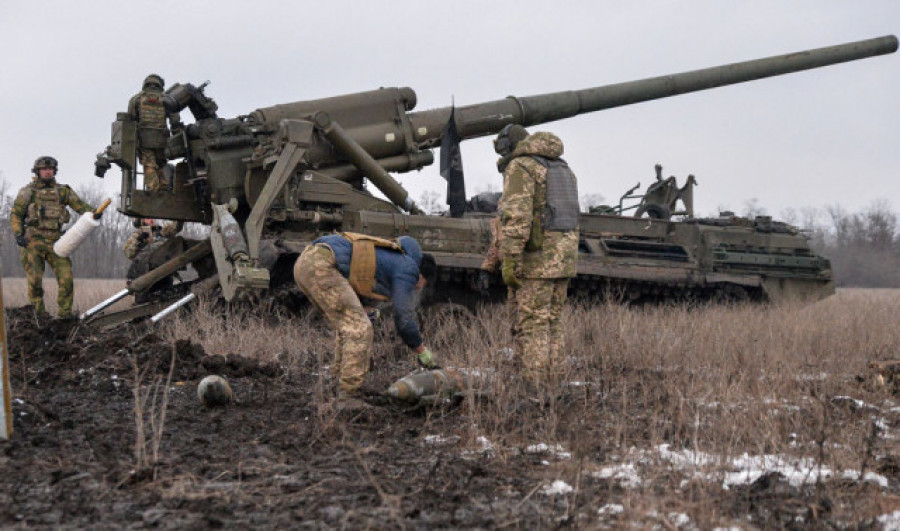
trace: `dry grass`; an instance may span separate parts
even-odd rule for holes
[[[900,329],[895,325],[900,305],[900,290],[841,290],[836,296],[812,305],[677,306],[632,308],[610,304],[592,307],[572,305],[566,311],[568,386],[558,408],[556,392],[539,397],[552,406],[525,418],[514,406],[525,395],[502,349],[511,345],[507,309],[498,305],[473,315],[452,307],[430,309],[422,322],[426,341],[448,366],[478,369],[479,384],[491,399],[469,399],[455,413],[460,419],[454,434],[466,449],[479,450],[489,440],[497,460],[519,454],[528,444],[561,445],[573,458],[557,465],[554,471],[576,486],[582,476],[664,447],[711,457],[715,462],[696,465],[719,482],[708,483],[655,457],[644,457],[642,474],[654,487],[625,492],[624,499],[636,509],[660,496],[670,507],[690,512],[695,524],[716,523],[717,508],[704,501],[710,488],[718,490],[735,457],[774,455],[810,459],[832,471],[869,471],[876,461],[897,453],[893,439],[900,434],[900,417],[889,391],[860,380],[871,360],[900,358]],[[166,325],[169,336],[200,342],[209,354],[239,354],[292,366],[316,366],[325,375],[333,339],[322,321],[311,317],[225,314],[207,301],[186,318]],[[412,354],[396,344],[391,319],[383,319],[376,332],[375,358],[383,365]],[[427,416],[422,433],[428,433],[431,416]],[[879,500],[887,508],[900,504]]]
[[[81,279],[74,279],[73,310],[77,313],[84,311],[125,288],[125,281],[121,279]],[[2,279],[4,307],[9,308],[19,307],[29,304],[27,293],[27,283],[24,277]],[[57,300],[58,292],[56,278],[51,276],[43,279],[45,309],[53,315],[58,313]]]

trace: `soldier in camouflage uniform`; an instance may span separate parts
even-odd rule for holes
[[[169,221],[160,228],[151,217],[140,220],[137,228],[129,237],[123,247],[123,253],[127,259],[132,260],[143,250],[156,241],[172,237],[176,235],[184,227],[182,222]]]
[[[433,257],[424,256],[416,239],[406,236],[401,237],[395,242],[381,240],[381,244],[372,247],[358,246],[357,242],[369,237],[357,234],[345,233],[320,237],[304,250],[294,266],[294,277],[300,289],[324,316],[335,333],[335,355],[331,371],[340,378],[339,403],[343,407],[360,407],[359,390],[368,373],[373,336],[373,328],[361,300],[391,300],[396,330],[403,341],[415,353],[420,364],[429,368],[436,367],[434,355],[424,344],[415,320],[415,305],[417,292],[425,285],[427,272],[423,273],[423,268],[433,267]],[[353,281],[357,260],[363,261],[366,256],[370,258],[367,283]]]
[[[180,118],[177,113],[167,113],[164,102],[164,80],[156,74],[150,74],[144,81],[142,91],[131,98],[128,105],[128,115],[137,123],[139,156],[144,174],[144,189],[150,191],[168,190],[170,185],[164,172],[167,162],[165,151],[166,143],[170,133],[166,123],[167,116],[174,130],[181,127]]]
[[[500,208],[500,255],[502,259],[502,274],[516,309],[514,332],[517,354],[521,359],[524,377],[534,384],[546,379],[553,382],[560,377],[564,336],[561,320],[562,309],[566,300],[569,279],[576,275],[579,233],[578,222],[579,211],[576,178],[562,158],[563,144],[553,133],[541,132],[530,135],[520,125],[509,125],[495,139],[495,150],[503,157],[497,162],[504,179]]]
[[[27,276],[29,300],[38,313],[45,313],[42,282],[46,262],[50,264],[58,283],[59,318],[68,318],[72,317],[73,289],[72,263],[69,258],[60,257],[53,250],[53,244],[62,236],[62,228],[70,219],[67,206],[82,214],[94,209],[82,200],[69,186],[56,183],[55,178],[59,165],[54,157],[44,156],[36,160],[33,168],[34,176],[32,182],[18,192],[11,212],[10,225],[17,244],[21,247],[20,257]],[[102,214],[95,214],[96,219]]]

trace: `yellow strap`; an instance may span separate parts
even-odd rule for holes
[[[402,248],[397,241],[360,233],[344,232],[339,234],[352,243],[352,254],[350,266],[349,282],[354,291],[360,296],[381,301],[388,301],[388,297],[373,292],[376,282],[375,278],[376,266],[376,247],[387,248],[402,253]]]
[[[373,245],[380,247],[388,248],[399,252],[403,252],[401,246],[397,241],[361,233],[347,232],[342,232],[341,235],[352,243],[356,243],[358,241],[365,241],[372,242]]]

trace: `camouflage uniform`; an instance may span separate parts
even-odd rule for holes
[[[159,238],[169,238],[175,236],[181,229],[183,225],[181,222],[170,221],[165,224],[161,228],[155,225],[149,226],[142,226],[134,231],[126,241],[123,247],[123,253],[127,259],[132,260],[136,257],[138,253]],[[149,235],[143,240],[139,237],[144,233]]]
[[[396,239],[401,248],[372,247],[371,253],[362,247],[356,251],[348,235],[335,234],[316,239],[299,257],[294,268],[294,278],[299,288],[325,317],[336,336],[335,355],[332,371],[340,380],[340,390],[345,395],[357,394],[368,373],[374,331],[361,298],[388,301],[392,304],[395,328],[402,341],[413,351],[422,350],[419,360],[433,355],[424,345],[416,321],[415,308],[423,259],[421,248],[413,238],[405,236]],[[364,262],[374,266],[374,286],[358,282],[366,279],[354,275],[354,265]],[[355,255],[361,262],[353,262]]]
[[[335,333],[335,353],[331,371],[340,378],[340,387],[345,391],[354,391],[360,387],[364,381],[370,365],[369,355],[373,342],[373,328],[358,296],[336,266],[334,252],[326,244],[315,244],[306,249],[295,264],[294,275],[301,290],[324,316]]]
[[[131,98],[128,105],[128,114],[137,123],[138,135],[139,158],[144,171],[144,189],[150,191],[168,190],[170,184],[165,175],[165,169],[167,162],[165,154],[166,143],[169,136],[169,130],[166,123],[167,115],[174,123],[179,121],[177,113],[167,114],[164,104],[163,82],[159,76],[151,75],[144,82],[143,90]]]
[[[517,310],[514,332],[517,350],[523,364],[524,375],[532,381],[548,376],[555,378],[559,376],[564,340],[561,315],[566,298],[569,279],[576,274],[579,231],[545,231],[540,222],[547,203],[546,168],[531,156],[557,159],[563,154],[563,145],[560,139],[551,133],[538,132],[519,142],[512,153],[500,161],[504,177],[504,188],[500,202],[501,222],[500,255],[505,260],[512,259],[516,265],[515,273],[521,284],[520,288],[508,290]]]
[[[59,289],[58,294],[59,317],[64,318],[71,317],[73,300],[73,283],[72,264],[70,259],[58,256],[53,250],[53,244],[61,237],[63,225],[70,220],[67,206],[82,214],[94,209],[82,200],[71,188],[57,183],[55,179],[44,181],[35,176],[31,183],[20,190],[14,202],[11,214],[10,224],[13,235],[23,235],[28,243],[21,251],[20,258],[26,273],[28,284],[28,297],[37,312],[45,313],[42,282],[45,266],[44,262],[49,263],[57,279]]]

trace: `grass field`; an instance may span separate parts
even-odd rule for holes
[[[514,491],[521,501],[587,525],[702,529],[725,525],[759,527],[900,526],[900,479],[900,402],[895,397],[898,381],[889,374],[885,386],[877,383],[868,363],[900,358],[900,290],[847,289],[814,304],[625,307],[612,304],[568,307],[565,313],[567,335],[565,388],[526,396],[508,356],[510,318],[504,306],[488,307],[476,315],[453,307],[434,307],[422,312],[423,336],[445,366],[468,369],[473,393],[448,412],[439,408],[416,423],[413,437],[423,455],[453,456],[509,466],[539,482],[531,492]],[[185,339],[202,346],[207,355],[243,356],[283,366],[286,382],[317,381],[303,393],[319,409],[336,383],[328,374],[334,339],[317,316],[255,311],[232,311],[210,301],[201,301],[190,312],[164,322],[159,335],[171,341]],[[396,364],[410,365],[411,353],[397,341],[390,318],[377,322],[372,375],[396,374]],[[83,309],[121,289],[122,282],[76,281],[76,305]],[[24,304],[24,280],[4,280],[7,307]],[[309,415],[313,433],[330,433],[334,417]],[[396,460],[391,444],[373,444],[371,459]],[[375,420],[368,430],[387,430]],[[378,481],[396,481],[387,471]]]
[[[593,397],[565,402],[582,424],[571,423],[572,412],[549,408],[535,422],[522,422],[512,405],[523,395],[503,350],[510,345],[509,316],[501,305],[474,315],[451,308],[432,308],[422,320],[425,339],[447,366],[466,368],[485,377],[476,386],[491,399],[467,401],[461,413],[466,421],[456,432],[433,434],[441,440],[458,440],[461,453],[489,449],[496,460],[508,459],[537,444],[551,449],[546,464],[571,489],[586,475],[608,481],[616,499],[606,509],[611,523],[639,515],[643,523],[649,508],[668,508],[654,522],[687,519],[702,528],[718,521],[723,502],[754,505],[748,494],[766,480],[773,490],[759,495],[776,497],[779,483],[791,490],[773,523],[802,523],[809,509],[789,509],[804,489],[841,507],[837,521],[862,521],[900,509],[897,472],[900,461],[900,413],[893,383],[875,385],[869,362],[900,358],[900,290],[848,289],[815,304],[624,307],[619,305],[571,306],[566,310],[568,390],[577,397]],[[325,324],[308,316],[267,319],[254,315],[225,317],[202,308],[188,318],[167,325],[170,336],[200,342],[209,354],[238,354],[289,365],[313,358],[330,361],[332,340]],[[410,356],[393,337],[393,323],[384,319],[376,329],[375,368]],[[552,404],[557,397],[550,393],[540,399]]]
[[[73,308],[76,313],[87,309],[125,288],[125,281],[121,279],[110,280],[104,279],[80,279],[76,278],[74,282],[74,304]],[[3,305],[7,308],[13,308],[28,305],[27,290],[27,283],[24,277],[17,278],[4,278],[2,283],[3,291]],[[43,282],[45,307],[53,315],[57,315],[57,283],[55,278],[45,278]]]

